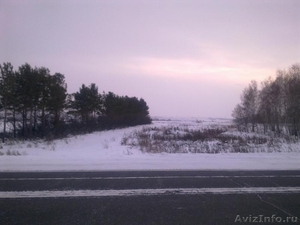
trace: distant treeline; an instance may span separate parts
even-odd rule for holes
[[[57,138],[66,136],[70,134],[76,134],[121,127],[152,123],[149,115],[147,103],[142,99],[137,99],[136,97],[120,96],[116,95],[112,92],[100,94],[98,92],[98,88],[94,83],[88,86],[82,85],[77,93],[68,94],[64,75],[59,73],[51,74],[48,68],[42,67],[33,67],[26,63],[22,65],[15,71],[11,63],[3,63],[0,67],[0,124],[3,143],[6,138],[22,138],[26,139],[37,138]]]
[[[300,64],[294,64],[287,70],[278,70],[275,80],[269,78],[262,82],[261,90],[258,90],[257,83],[256,81],[252,81],[247,88],[245,88],[241,96],[241,103],[237,105],[233,111],[232,115],[236,124],[237,124],[240,130],[247,130],[256,131],[271,132],[277,135],[284,134],[298,136],[300,131]]]

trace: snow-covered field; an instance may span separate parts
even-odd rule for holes
[[[300,148],[299,143],[294,146],[292,151],[286,151],[271,153],[255,152],[257,153],[222,153],[212,154],[200,153],[196,154],[190,153],[177,153],[179,154],[157,153],[154,154],[144,153],[137,148],[131,146],[121,145],[122,138],[126,135],[141,130],[145,127],[177,126],[192,129],[199,129],[206,127],[230,126],[231,121],[226,119],[164,118],[154,118],[153,124],[144,126],[98,132],[90,134],[71,137],[65,139],[48,142],[46,141],[39,141],[12,143],[7,143],[0,146],[0,171],[69,171],[122,170],[287,170],[300,169]]]

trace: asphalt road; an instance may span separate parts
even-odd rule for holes
[[[123,224],[216,224],[300,224],[300,171],[132,171],[116,172],[78,172],[0,173],[0,224]]]

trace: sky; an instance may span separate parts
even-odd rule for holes
[[[78,91],[81,85],[94,83],[98,86],[99,92],[111,91],[119,95],[135,96],[146,100],[151,116],[209,117],[230,118],[233,109],[240,100],[240,95],[245,87],[253,80],[260,82],[271,76],[275,78],[277,69],[285,69],[300,61],[300,0],[186,0],[182,1],[176,0],[55,0],[0,0],[0,63],[11,62],[16,70],[24,63],[39,67],[43,66],[49,68],[52,74],[59,72],[65,75],[69,94]]]

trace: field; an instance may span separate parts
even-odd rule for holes
[[[84,135],[72,136],[59,140],[41,140],[10,142],[0,145],[0,171],[55,171],[78,170],[82,171],[101,170],[193,170],[204,169],[215,170],[219,169],[232,170],[283,170],[300,169],[300,144],[296,139],[284,137],[276,138],[268,135],[238,132],[230,119],[191,118],[173,118],[155,117],[151,125],[140,126],[92,133]]]

